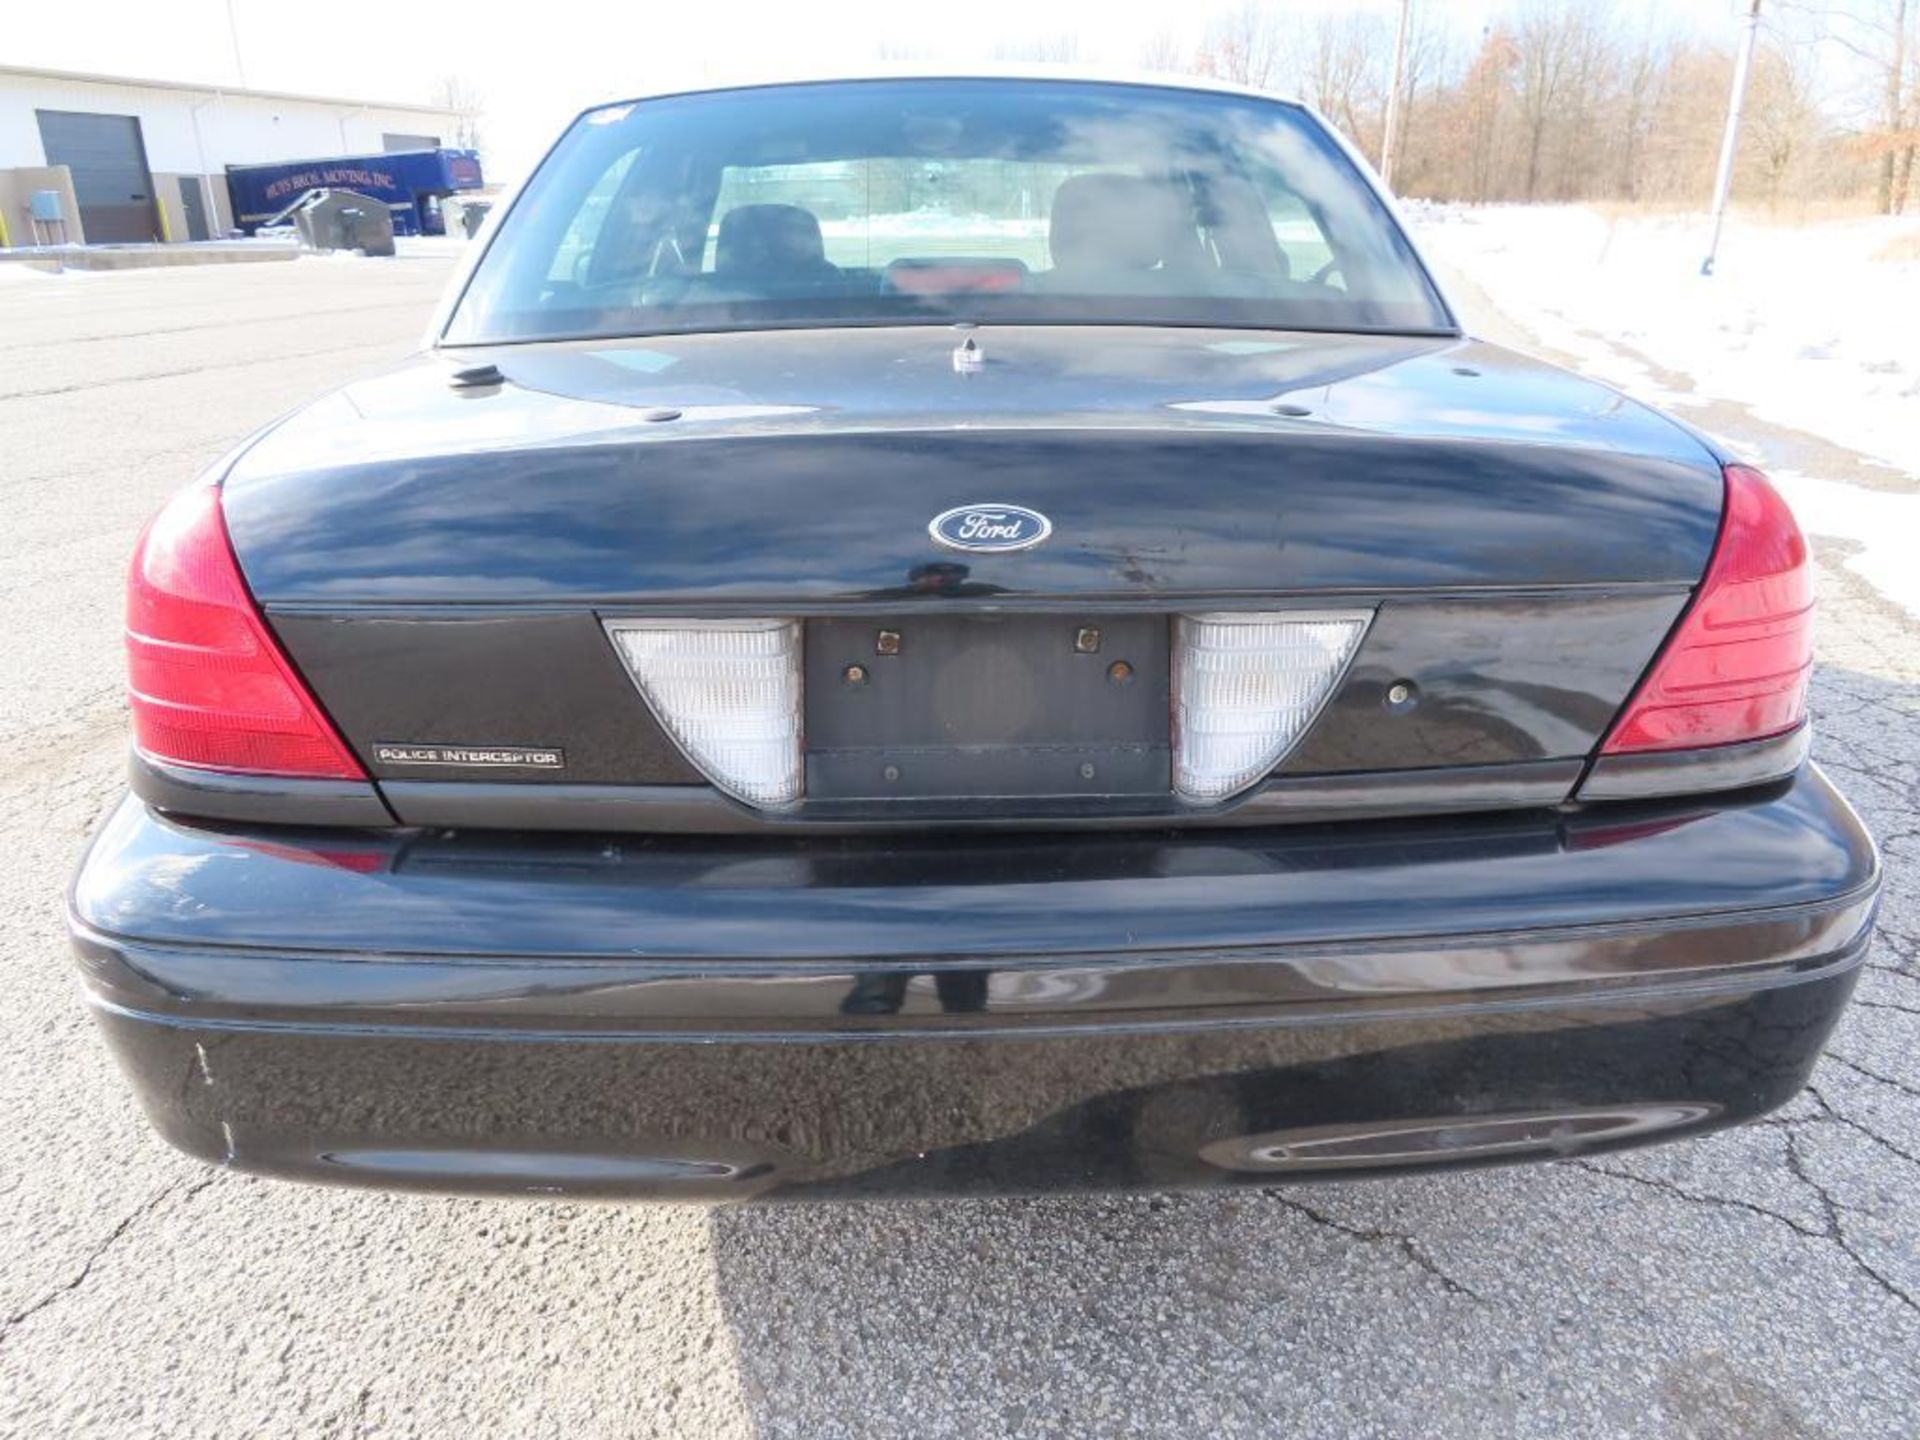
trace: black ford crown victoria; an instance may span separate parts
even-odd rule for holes
[[[1795,1094],[1846,1000],[1867,943],[1878,876],[1871,840],[1806,755],[1811,583],[1805,541],[1768,483],[1687,430],[1591,382],[1466,338],[1366,172],[1309,111],[1229,90],[956,77],[808,84],[673,95],[589,111],[561,139],[455,286],[424,355],[318,401],[242,445],[152,522],[133,563],[128,610],[133,793],[100,831],[72,890],[72,923],[88,1000],[159,1131],[208,1161],[295,1178],[444,1189],[713,1199],[1218,1184],[1575,1154],[1697,1133],[1753,1117]]]

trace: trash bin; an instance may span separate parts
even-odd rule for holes
[[[292,218],[303,247],[319,251],[356,250],[368,256],[391,256],[396,253],[391,213],[383,203],[351,190],[322,189],[311,192],[294,209]]]

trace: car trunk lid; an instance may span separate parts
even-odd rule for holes
[[[824,604],[894,598],[1149,597],[1693,582],[1710,548],[1720,506],[1718,471],[1701,445],[1607,390],[1486,348],[1382,337],[1292,337],[1267,349],[1207,332],[986,332],[981,377],[952,371],[947,330],[687,338],[635,347],[498,352],[503,385],[457,390],[430,360],[338,393],[280,428],[241,460],[228,484],[228,518],[254,590],[266,603]],[[944,510],[989,501],[1018,503],[1047,515],[1055,533],[1032,551],[956,555],[933,544],[927,524]],[[744,371],[722,386],[729,357]]]
[[[498,349],[499,384],[450,386],[445,362],[427,358],[338,394],[285,424],[240,460],[226,486],[227,517],[248,582],[301,669],[405,820],[446,814],[416,802],[462,784],[568,788],[702,785],[711,778],[638,691],[607,627],[659,618],[772,618],[802,627],[806,819],[857,822],[881,814],[1087,815],[1087,805],[1168,813],[1177,616],[1337,611],[1365,616],[1364,639],[1278,771],[1295,778],[1445,770],[1478,775],[1543,764],[1544,789],[1483,788],[1483,803],[1561,796],[1667,633],[1713,548],[1723,490],[1714,457],[1684,432],[1601,388],[1488,347],[1422,338],[1071,329],[970,332],[984,363],[957,371],[951,329],[913,328]],[[954,550],[929,532],[942,512],[987,502],[1025,506],[1052,525],[1043,543],[1010,551]],[[1091,652],[1075,648],[1087,630],[1110,638]]]

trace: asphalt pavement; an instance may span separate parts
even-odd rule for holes
[[[0,1210],[0,1435],[898,1436],[1469,1436],[1912,1437],[1920,1426],[1920,888],[1906,862],[1920,838],[1920,633],[1822,548],[1817,753],[1881,836],[1889,870],[1880,944],[1810,1091],[1764,1125],[1597,1161],[1221,1195],[874,1204],[727,1210],[448,1200],[305,1188],[207,1168],[171,1153],[145,1126],[80,1007],[62,934],[62,890],[88,832],[119,795],[124,741],[119,628],[124,563],[143,518],[232,442],[288,406],[411,349],[447,271],[445,258],[398,258],[50,277],[0,275]],[[1723,406],[1711,422],[1759,447],[1808,443]],[[1920,478],[1879,474],[1878,484],[1920,493]]]

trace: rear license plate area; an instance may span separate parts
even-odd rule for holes
[[[1165,616],[1027,615],[1012,616],[810,620],[805,632],[806,792],[810,801],[957,800],[1165,796],[1170,787],[1169,627]]]

